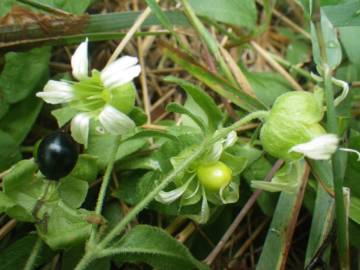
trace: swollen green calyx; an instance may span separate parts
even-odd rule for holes
[[[112,106],[123,113],[128,114],[133,108],[135,104],[136,93],[134,86],[132,82],[127,83],[115,88],[111,89],[106,88],[103,84],[100,77],[100,72],[96,70],[92,70],[92,77],[87,78],[73,84],[75,99],[69,104],[74,108],[83,111],[93,112],[101,109],[107,104]]]
[[[322,104],[322,92],[317,91],[313,93],[305,92],[291,92],[284,94],[277,98],[264,125],[261,130],[260,137],[264,150],[276,157],[286,160],[293,160],[298,159],[303,155],[289,151],[293,146],[307,142],[318,136],[325,134],[326,132],[320,124],[320,122],[323,117],[324,112]]]

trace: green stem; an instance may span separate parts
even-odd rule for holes
[[[341,174],[341,163],[342,165],[340,153],[338,150],[332,157],[332,168],[334,180],[335,202],[335,206],[338,240],[339,255],[340,255],[342,269],[349,269],[349,246],[347,234],[347,220],[344,202],[343,189],[343,178]],[[336,119],[335,111],[333,101],[333,94],[330,69],[324,68],[324,74],[325,94],[327,105],[327,128],[329,132],[336,134],[338,133],[338,125]],[[329,118],[332,114],[334,118]]]
[[[288,61],[275,54],[271,54],[270,52],[270,56],[281,65],[286,68],[290,71],[294,71],[298,74],[304,77],[310,81],[312,81],[316,82],[316,80],[312,77],[310,73],[301,68],[298,67],[294,65]]]
[[[114,142],[114,146],[110,155],[109,161],[106,169],[105,172],[97,200],[95,211],[95,214],[100,215],[101,215],[102,210],[106,194],[107,189],[111,178],[111,175],[116,158],[117,151],[119,147],[121,140],[121,136],[118,136]],[[97,225],[93,223],[89,242],[89,246],[91,246],[94,244]]]
[[[341,158],[338,150],[333,156],[332,161],[332,168],[334,179],[335,203],[336,221],[337,227],[338,245],[341,267],[343,269],[349,269],[349,247],[347,235],[347,226],[343,193],[343,181],[341,173]],[[312,19],[314,21],[316,33],[318,41],[323,71],[326,104],[327,106],[327,130],[329,133],[338,134],[339,131],[334,103],[332,80],[332,71],[329,66],[328,63],[326,48],[321,26],[320,1],[316,0],[314,3]]]
[[[242,126],[253,120],[258,118],[262,119],[267,117],[268,113],[267,111],[258,111],[249,114],[229,127],[224,128],[215,133],[212,137],[206,138],[203,142],[186,160],[164,177],[160,184],[154,189],[139,203],[108,233],[104,239],[103,239],[81,259],[75,270],[83,270],[94,259],[103,253],[109,245],[125,228],[149,203],[156,197],[158,193],[162,190],[181,172],[187,169],[191,164],[194,161],[202,155],[211,145],[227,135],[230,132],[238,129]]]
[[[42,246],[42,242],[43,243],[40,237],[38,237],[34,246],[33,247],[32,251],[25,265],[24,270],[31,270],[35,268],[36,259],[38,255],[41,250]]]

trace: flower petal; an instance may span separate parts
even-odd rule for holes
[[[109,105],[106,105],[102,112],[101,112],[99,116],[99,120],[102,125],[106,131],[110,133],[115,135],[119,135],[127,133],[135,127],[135,123],[128,116]]]
[[[101,75],[101,79],[105,87],[114,88],[131,81],[140,74],[141,70],[141,66],[137,65],[138,59],[135,57],[123,56],[102,70]]]
[[[315,138],[307,143],[299,144],[293,147],[289,150],[289,152],[293,151],[296,152],[301,153],[307,157],[317,160],[327,160],[331,158],[331,156],[336,150],[338,146],[339,140],[337,136],[333,134],[326,134]]]
[[[194,179],[195,175],[195,174],[191,177],[190,177],[188,181],[181,186],[172,190],[168,191],[160,191],[155,199],[161,203],[165,204],[169,204],[173,202],[183,195],[186,190],[193,179]]]
[[[75,78],[79,80],[80,80],[84,79],[88,77],[88,39],[85,40],[85,41],[80,44],[73,54],[71,59],[72,73]]]
[[[71,124],[71,134],[75,141],[84,145],[86,149],[88,142],[88,138],[90,119],[91,117],[89,113],[79,113],[72,119]]]
[[[36,93],[36,96],[41,98],[46,102],[51,104],[55,104],[66,103],[72,100],[74,96],[73,90],[71,85],[68,83],[60,81],[49,80],[45,86],[44,85],[44,90],[45,91]]]

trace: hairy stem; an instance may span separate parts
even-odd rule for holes
[[[38,237],[30,255],[23,269],[26,270],[31,270],[35,268],[36,259],[41,250],[43,242],[42,241],[40,237]]]
[[[197,147],[189,157],[162,179],[161,183],[157,186],[139,203],[104,237],[97,245],[87,252],[83,258],[80,261],[75,270],[82,270],[86,268],[89,263],[97,257],[103,256],[105,250],[109,250],[109,246],[111,243],[139,213],[156,197],[158,193],[162,190],[181,172],[187,169],[191,164],[194,161],[198,158],[214,143],[226,136],[230,132],[236,130],[255,119],[262,119],[267,117],[268,113],[267,111],[258,111],[249,114],[232,125],[228,127],[219,130],[212,136],[205,139],[202,144]]]
[[[121,136],[118,136],[114,142],[114,146],[110,155],[109,162],[105,171],[105,172],[97,200],[95,211],[95,214],[100,215],[101,215],[102,210],[106,193],[111,177],[111,175],[116,157],[117,151],[119,147],[119,145],[121,141]],[[91,246],[94,244],[96,231],[97,227],[97,224],[93,224],[89,241],[89,246]]]

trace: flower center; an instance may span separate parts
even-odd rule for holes
[[[108,103],[109,102],[111,97],[110,90],[105,88],[102,92],[102,99],[106,102],[104,103]]]
[[[95,111],[101,109],[107,102],[110,98],[110,94],[109,90],[105,89],[100,78],[100,73],[96,70],[92,70],[92,76],[75,83],[74,84],[74,88],[75,100],[69,104],[74,108],[81,111]]]

